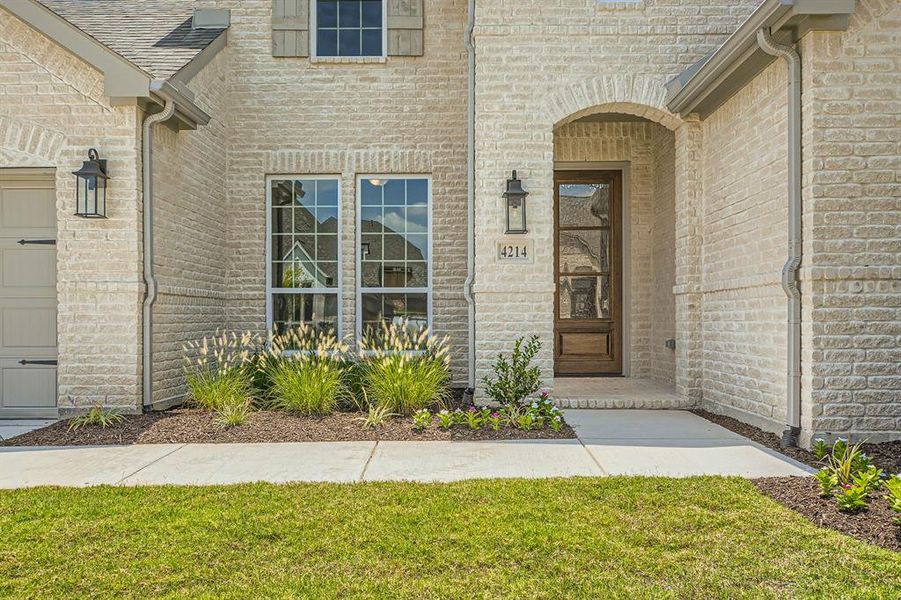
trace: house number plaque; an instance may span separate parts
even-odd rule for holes
[[[497,250],[496,261],[499,263],[533,263],[533,245],[531,240],[519,240],[513,241],[505,240],[497,241]]]

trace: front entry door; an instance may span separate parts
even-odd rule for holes
[[[621,232],[622,176],[618,171],[557,171],[555,175],[555,266],[556,286],[555,333],[555,375],[618,375],[622,373]]]
[[[0,169],[0,417],[52,417],[56,415],[57,397],[56,196],[54,171],[38,169]]]

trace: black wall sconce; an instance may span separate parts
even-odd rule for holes
[[[516,169],[512,174],[512,178],[507,180],[506,190],[503,194],[506,200],[506,234],[527,234],[526,199],[528,193],[522,187],[522,182],[518,179]]]
[[[72,172],[76,177],[76,216],[87,218],[106,218],[106,199],[107,181],[109,177],[107,173],[107,163],[106,159],[100,159],[96,149],[92,148],[88,150],[88,159],[79,170]]]

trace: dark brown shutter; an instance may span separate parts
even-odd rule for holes
[[[310,0],[273,0],[272,25],[272,52],[274,57],[309,57],[309,12]]]
[[[388,30],[387,34],[388,42],[387,55],[392,56],[421,56],[423,52],[423,33],[424,23],[423,0],[388,0],[387,26]]]

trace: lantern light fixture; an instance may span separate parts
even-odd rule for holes
[[[528,194],[522,187],[522,182],[517,176],[517,170],[512,171],[512,178],[507,180],[506,185],[506,190],[503,195],[506,201],[506,234],[524,234],[528,232],[527,226],[526,207],[526,198]]]
[[[107,161],[100,158],[96,149],[92,148],[88,152],[88,160],[83,162],[82,168],[72,173],[76,176],[76,210],[75,215],[84,218],[106,218],[106,200],[107,182],[110,177],[107,172]]]

